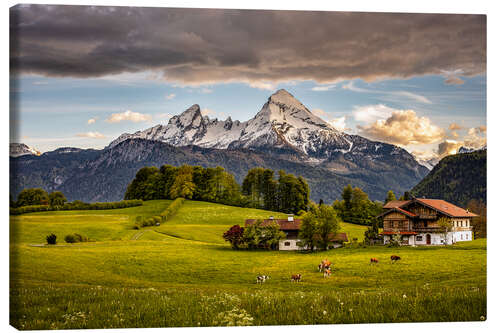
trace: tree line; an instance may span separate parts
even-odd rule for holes
[[[140,169],[133,180],[128,186],[125,195],[125,200],[136,199],[148,200],[159,199],[170,199],[183,198],[243,207],[250,207],[289,213],[296,213],[302,210],[306,210],[309,202],[309,187],[305,179],[279,170],[277,178],[274,171],[269,169],[257,168],[249,170],[240,188],[233,175],[225,171],[222,167],[208,168],[186,165],[175,167],[167,164],[161,167],[145,167]]]

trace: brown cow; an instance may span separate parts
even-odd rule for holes
[[[401,257],[396,255],[391,255],[391,262],[394,263],[396,261],[401,260]]]
[[[370,261],[371,265],[373,263],[377,264],[379,262],[378,259],[374,258],[371,258]]]
[[[322,272],[326,269],[330,269],[331,263],[328,259],[323,259],[325,260],[322,260],[320,264],[318,266],[319,271]]]
[[[302,276],[300,275],[302,274],[292,274],[291,278],[291,282],[300,282]]]

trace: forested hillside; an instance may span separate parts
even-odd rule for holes
[[[443,199],[462,207],[466,207],[469,201],[473,199],[486,203],[486,172],[487,150],[483,150],[474,152],[451,155],[443,158],[423,180],[410,191],[415,197],[438,198]]]

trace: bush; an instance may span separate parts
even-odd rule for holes
[[[75,239],[74,235],[70,234],[68,235],[66,235],[64,239],[66,243],[76,243],[76,239]]]
[[[160,221],[161,222],[167,221],[170,218],[175,215],[180,208],[183,204],[185,200],[184,198],[177,198],[159,215],[165,218]]]
[[[64,240],[68,243],[87,242],[88,238],[86,236],[78,234],[79,233],[73,233],[75,234],[70,234],[65,236]]]
[[[57,244],[56,243],[57,236],[55,234],[51,234],[47,236],[46,237],[47,244],[53,245]]]

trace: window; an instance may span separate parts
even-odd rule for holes
[[[463,234],[461,234],[461,240],[463,240]]]
[[[423,237],[421,236],[416,236],[416,241],[422,241]]]
[[[466,234],[466,240],[468,240],[468,234]]]
[[[284,246],[290,246],[290,242],[286,242],[285,241]]]

